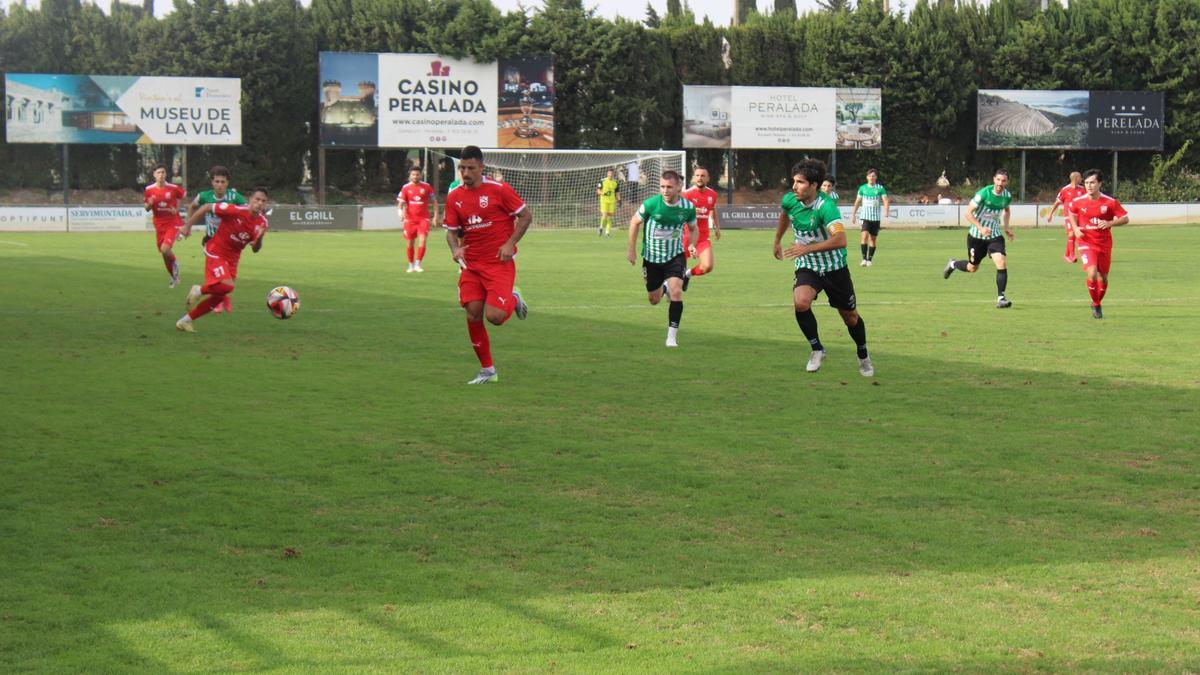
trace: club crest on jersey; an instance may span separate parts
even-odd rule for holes
[[[489,203],[489,196],[479,196],[479,208],[486,208]]]
[[[1099,211],[1103,214],[1107,214],[1108,210],[1108,206],[1101,206]]]

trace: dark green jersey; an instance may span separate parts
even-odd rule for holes
[[[868,183],[864,183],[859,187],[857,195],[861,202],[858,216],[861,220],[874,221],[882,221],[882,213],[883,197],[888,194],[885,187],[878,183],[872,186]]]
[[[807,245],[829,240],[838,232],[843,231],[840,212],[835,201],[819,193],[811,204],[805,205],[794,192],[789,192],[782,198],[781,207],[788,214],[795,237],[795,242]],[[808,253],[795,259],[795,269],[804,268],[823,273],[838,270],[846,267],[846,251],[844,247],[838,249]]]
[[[1005,189],[999,195],[995,193],[993,185],[979,190],[972,199],[969,207],[972,213],[982,226],[990,228],[990,232],[985,236],[978,226],[971,225],[969,232],[970,236],[980,239],[990,239],[1003,236],[1002,227],[1002,215],[1009,206],[1012,199],[1011,194]]]
[[[202,206],[206,204],[229,203],[240,205],[246,205],[247,201],[242,194],[235,189],[230,188],[225,191],[225,195],[218,197],[212,189],[200,192],[196,198],[196,202],[197,206]],[[205,217],[206,223],[206,236],[211,237],[215,234],[220,221],[215,214],[210,211]]]
[[[655,195],[646,200],[639,209],[638,216],[644,222],[642,256],[649,263],[664,263],[683,253],[682,234],[684,228],[696,225],[696,209],[690,201],[680,196],[674,204],[667,204],[661,195]]]

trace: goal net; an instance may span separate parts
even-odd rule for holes
[[[613,226],[623,227],[645,199],[659,192],[659,180],[663,171],[675,170],[685,177],[685,151],[620,150],[616,151],[582,150],[526,150],[484,149],[485,174],[510,184],[524,200],[534,214],[533,228],[577,228],[598,227],[600,218],[597,186],[611,168],[619,181],[619,200]],[[449,164],[456,166],[457,158],[431,149],[433,166]],[[444,195],[448,182],[436,188]]]

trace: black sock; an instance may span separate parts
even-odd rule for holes
[[[683,301],[670,301],[668,311],[669,323],[669,327],[673,327],[678,328],[683,311]]]
[[[861,255],[863,259],[868,259],[868,244],[860,244]]]
[[[967,271],[968,269],[967,264],[968,266],[968,260],[955,260],[953,265],[955,269],[962,271]]]
[[[853,326],[848,326],[848,331],[856,345],[858,358],[867,358],[868,355],[866,337],[865,323],[860,315],[858,322]]]
[[[802,332],[810,344],[814,351],[819,351],[824,349],[819,338],[817,322],[815,316],[811,310],[799,311],[795,311],[796,320]]]
[[[877,247],[873,246],[869,246],[867,253],[867,260],[873,260]]]
[[[1004,296],[1007,284],[1007,269],[1002,269],[996,271],[996,283],[999,296]]]

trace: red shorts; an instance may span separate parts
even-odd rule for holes
[[[1112,248],[1088,243],[1081,243],[1077,245],[1077,253],[1084,269],[1095,267],[1102,275],[1107,275],[1111,266]]]
[[[711,250],[711,244],[708,229],[699,229],[699,234],[698,241],[695,245],[697,250],[697,254],[704,250]],[[685,228],[682,235],[682,241],[685,253],[687,253],[689,242],[689,230]]]
[[[407,240],[415,239],[419,236],[428,236],[430,229],[430,219],[415,220],[410,218],[405,221],[403,233],[404,238]]]
[[[516,269],[514,261],[502,263],[468,263],[467,269],[462,270],[459,279],[459,297],[460,305],[464,306],[471,302],[483,300],[487,304],[506,311],[515,307],[512,292],[514,286]]]
[[[207,287],[225,280],[236,280],[237,274],[237,262],[218,257],[214,257],[205,252],[205,273],[204,286]]]
[[[180,221],[174,223],[162,224],[155,222],[154,225],[156,232],[156,243],[159,249],[164,245],[173,246],[179,234],[183,227],[183,223]]]

